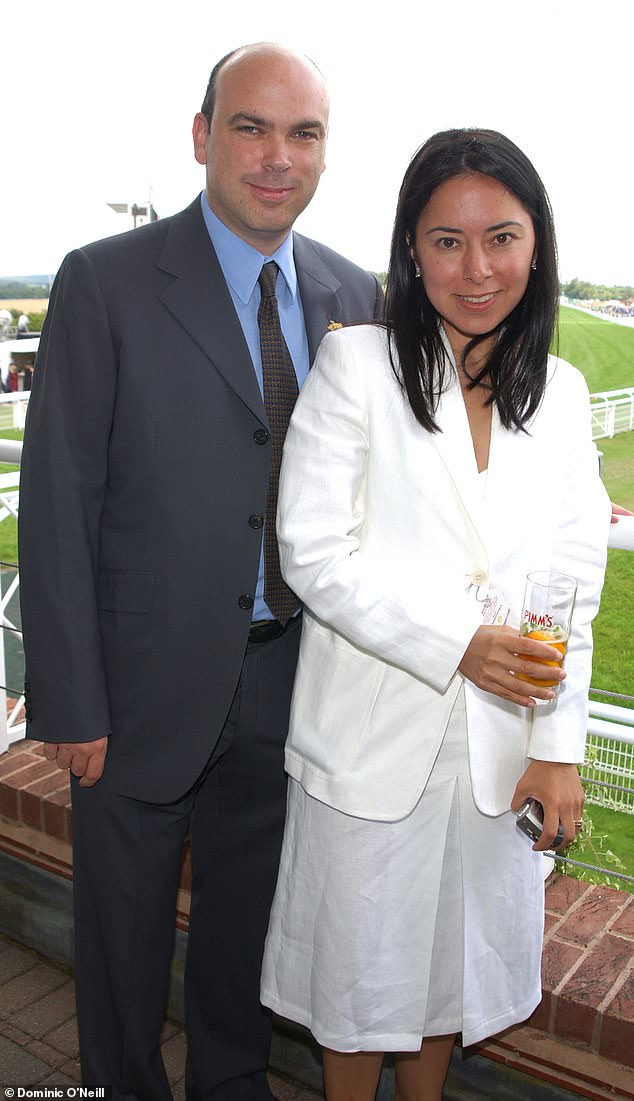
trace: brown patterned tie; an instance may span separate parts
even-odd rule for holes
[[[264,599],[273,614],[283,626],[299,606],[298,598],[285,583],[281,575],[275,525],[277,508],[279,476],[283,446],[290,418],[298,393],[297,381],[291,357],[281,329],[275,292],[278,266],[273,260],[263,265],[259,278],[261,300],[258,312],[265,407],[272,435],[272,453],[268,487],[264,533]]]

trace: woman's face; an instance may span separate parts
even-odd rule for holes
[[[523,297],[528,282],[535,246],[535,235],[531,217],[518,199],[493,177],[477,173],[449,179],[437,188],[419,218],[411,251],[421,270],[421,276],[428,298],[440,316],[457,362],[465,345],[472,337],[494,332]]]

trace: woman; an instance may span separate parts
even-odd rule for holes
[[[327,1099],[373,1098],[384,1051],[395,1051],[398,1101],[439,1101],[456,1032],[467,1046],[528,1017],[539,1001],[543,919],[542,862],[515,825],[515,812],[529,796],[544,806],[544,833],[535,850],[549,848],[561,820],[567,845],[580,824],[584,799],[576,763],[583,760],[592,643],[590,625],[599,605],[610,511],[591,438],[587,387],[577,370],[548,354],[556,317],[558,290],[554,233],[548,199],[533,166],[510,140],[493,131],[459,130],[436,134],[415,155],[401,187],[391,250],[386,327],[362,326],[328,334],[295,409],[285,447],[278,524],[282,565],[288,582],[306,606],[286,760],[291,779],[286,833],[264,964],[263,1003],[309,1027],[323,1047]],[[526,572],[551,568],[579,579],[573,629],[558,690],[522,683],[520,673],[552,680],[553,648],[517,634]]]

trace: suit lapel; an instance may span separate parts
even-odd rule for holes
[[[438,409],[437,420],[442,430],[431,437],[433,444],[439,453],[471,522],[481,536],[483,513],[483,500],[482,477],[478,472],[468,419],[459,384],[455,376],[450,386],[443,394]]]
[[[300,235],[294,234],[293,249],[308,340],[310,363],[312,367],[318,347],[331,322],[343,321],[341,303],[339,297],[340,282],[323,261],[313,243]]]
[[[175,277],[172,283],[158,295],[161,300],[201,349],[239,397],[263,423],[267,423],[262,398],[246,341],[221,269],[207,232],[198,197],[190,207],[172,219],[164,247],[158,262],[159,268]]]

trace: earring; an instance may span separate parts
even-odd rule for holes
[[[533,271],[537,270],[537,261],[534,257],[531,263],[531,268]]]
[[[415,261],[414,260],[415,272],[415,278],[419,279],[420,277],[421,279],[421,270],[417,262]]]

